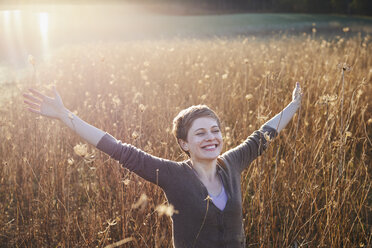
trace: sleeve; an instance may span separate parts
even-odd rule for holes
[[[148,181],[160,186],[163,189],[169,184],[171,179],[175,177],[171,176],[178,172],[177,171],[178,167],[180,167],[178,163],[173,161],[162,159],[151,155],[129,144],[123,143],[119,140],[117,140],[109,134],[107,132],[98,143],[97,148],[107,154],[111,157],[116,160],[126,168]]]
[[[263,153],[267,148],[270,140],[277,136],[277,131],[273,128],[267,125],[263,125],[260,129],[252,133],[244,142],[233,149],[229,150],[222,155],[222,159],[225,159],[230,165],[235,166],[240,173],[251,164],[250,163]]]

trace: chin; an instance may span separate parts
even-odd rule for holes
[[[220,153],[218,153],[214,154],[212,156],[212,154],[205,156],[204,157],[204,158],[209,160],[213,160],[217,159],[220,155]]]

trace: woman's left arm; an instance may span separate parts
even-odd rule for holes
[[[276,115],[271,119],[264,124],[263,127],[268,126],[274,129],[279,133],[289,122],[300,106],[301,104],[302,95],[303,95],[299,84],[298,81],[292,95],[292,102],[287,105],[281,112]]]
[[[293,92],[292,98],[292,102],[287,105],[282,111],[267,122],[261,126],[260,130],[253,132],[243,143],[236,147],[225,152],[221,157],[227,162],[232,165],[237,166],[239,172],[243,171],[244,169],[248,167],[251,162],[263,153],[263,151],[267,148],[269,140],[275,137],[289,122],[293,116],[300,106],[302,95],[301,89],[299,83],[296,83],[296,86]]]

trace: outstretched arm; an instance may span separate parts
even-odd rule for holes
[[[28,89],[33,94],[23,94],[24,98],[25,98],[24,102],[29,105],[28,110],[34,113],[45,116],[51,118],[59,119],[70,128],[73,130],[80,136],[92,145],[97,146],[98,143],[105,134],[105,132],[85,122],[75,115],[64,106],[61,98],[55,87],[53,87],[53,98],[47,96],[34,89]]]
[[[254,132],[242,143],[238,146],[225,152],[221,157],[223,159],[228,163],[232,165],[237,166],[239,172],[241,172],[248,167],[250,163],[263,153],[265,149],[267,149],[270,140],[276,136],[289,122],[300,105],[302,95],[301,90],[299,83],[297,83],[295,88],[293,92],[292,102],[278,114],[271,119],[267,122],[258,130]]]
[[[269,126],[274,129],[279,133],[289,122],[292,118],[293,116],[300,106],[301,103],[302,93],[299,83],[297,82],[294,90],[292,96],[292,102],[287,105],[283,110],[263,125],[265,126],[265,125]]]
[[[85,122],[65,108],[60,96],[54,86],[53,91],[53,98],[45,95],[34,89],[30,89],[30,94],[24,93],[25,100],[24,102],[29,105],[28,111],[51,118],[59,119],[84,139],[119,162],[125,167],[143,178],[153,183],[158,185],[164,189],[174,185],[174,181],[177,175],[182,175],[181,170],[182,170],[178,163],[156,157],[149,154],[133,146],[121,142],[110,135],[95,127]]]

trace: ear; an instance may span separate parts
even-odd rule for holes
[[[189,150],[188,145],[188,143],[182,139],[178,139],[178,142],[181,147],[184,151],[188,151]]]

